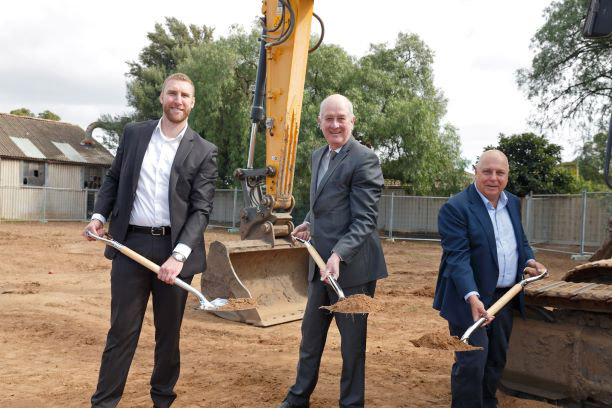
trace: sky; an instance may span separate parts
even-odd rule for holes
[[[175,2],[152,0],[146,2],[109,0],[102,2],[63,0],[55,1],[31,0],[3,4],[0,20],[0,43],[2,47],[0,62],[0,113],[24,107],[36,113],[49,110],[58,114],[64,121],[85,127],[103,114],[118,114],[130,111],[125,98],[127,61],[134,61],[147,42],[146,33],[153,30],[154,24],[172,16],[187,24],[214,26],[216,37],[225,35],[231,25],[238,24],[249,29],[262,10],[260,0],[213,1],[207,0]],[[544,22],[543,13],[551,0],[441,0],[435,1],[393,0],[383,1],[349,0],[315,0],[314,10],[325,22],[325,43],[339,45],[356,58],[367,54],[370,44],[386,43],[392,47],[399,32],[416,33],[435,53],[434,82],[448,100],[448,111],[444,121],[458,128],[461,139],[463,157],[473,162],[485,146],[497,143],[499,133],[510,134],[537,130],[529,127],[528,118],[536,112],[534,106],[516,86],[515,70],[530,66],[534,51],[530,49],[531,38]],[[565,136],[551,137],[551,141],[562,145],[564,161],[573,158],[575,140],[566,132]],[[313,21],[313,30],[319,30]]]

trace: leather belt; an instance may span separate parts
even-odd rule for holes
[[[148,227],[132,225],[128,225],[128,231],[131,232],[147,234],[154,236],[161,236],[170,235],[172,229],[168,226],[156,227]]]

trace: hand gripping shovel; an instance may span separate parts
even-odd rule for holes
[[[494,315],[497,313],[528,284],[543,278],[547,275],[547,271],[545,271],[539,275],[529,278],[524,279],[515,285],[487,310],[487,314]],[[463,343],[468,344],[468,340],[471,334],[480,327],[486,320],[484,316],[479,319],[473,325],[469,327],[460,339]]]
[[[292,238],[304,244],[317,265],[322,272],[326,269],[326,263],[321,257],[316,250],[309,241],[293,236]],[[339,301],[347,299],[334,277],[328,274],[327,279],[330,285],[339,297]]]
[[[96,235],[88,231],[87,234],[90,237],[103,242],[121,252],[121,253],[157,274],[159,273],[160,266],[127,247],[117,242],[107,235],[109,239]],[[177,277],[174,284],[196,296],[200,302],[200,309],[207,311],[214,311],[218,308],[227,304],[229,300],[220,298],[209,301],[197,290],[193,287]]]

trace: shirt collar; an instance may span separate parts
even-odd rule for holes
[[[158,122],[157,126],[156,127],[155,132],[159,132],[159,134],[162,138],[163,141],[173,143],[171,142],[175,142],[180,143],[188,127],[187,123],[179,134],[173,139],[171,139],[165,136],[162,130],[161,126],[161,122],[163,118],[161,118]]]
[[[497,208],[493,207],[493,205],[484,194],[481,193],[476,186],[475,182],[474,184],[475,188],[482,200],[488,210],[500,210],[504,208],[507,204],[508,199],[507,196],[503,190],[501,193],[498,201]]]

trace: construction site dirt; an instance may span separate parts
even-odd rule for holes
[[[85,223],[0,223],[0,340],[1,382],[0,407],[86,407],[96,385],[100,360],[110,320],[110,262],[103,257],[104,245],[85,241],[80,235]],[[366,382],[366,407],[450,407],[450,368],[454,359],[452,351],[415,346],[410,342],[432,332],[447,335],[447,324],[431,307],[441,250],[438,242],[384,242],[384,249],[390,277],[377,283],[376,296],[383,310],[369,316]],[[177,387],[176,407],[275,407],[283,398],[294,379],[300,339],[300,320],[263,328],[226,320],[198,309],[198,300],[189,294],[181,338],[181,374]],[[149,383],[153,360],[154,332],[152,310],[149,306],[121,405],[127,407],[150,407]],[[337,406],[341,365],[340,340],[337,328],[332,324],[322,362],[318,385],[311,399],[311,408],[324,408]],[[559,277],[577,264],[566,255],[542,252],[537,255],[554,277]],[[533,408],[554,406],[544,402],[518,399],[498,393],[501,408]],[[206,234],[207,243],[217,240],[239,240],[239,235],[210,229]],[[192,283],[198,289],[200,284],[199,274]]]

